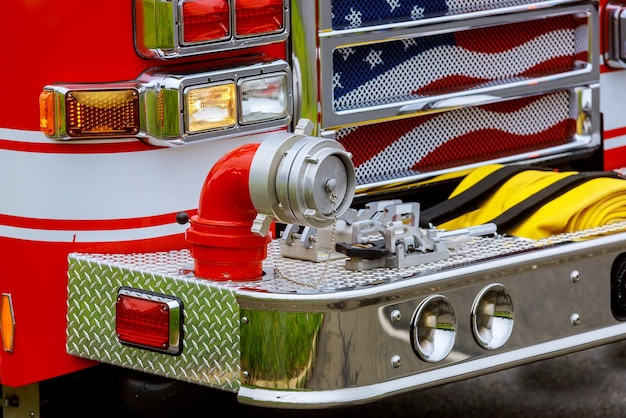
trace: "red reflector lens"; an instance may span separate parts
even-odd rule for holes
[[[237,0],[235,5],[236,9],[236,31],[237,35],[255,35],[280,31],[284,26],[283,17],[283,0]]]
[[[194,43],[207,42],[225,38],[229,36],[230,32],[230,20],[229,5],[227,0],[187,0],[182,5],[182,15],[183,41],[186,43]]]
[[[168,351],[170,347],[170,318],[171,310],[169,304],[164,301],[147,299],[120,293],[118,296],[116,307],[116,332],[120,342],[161,351]]]

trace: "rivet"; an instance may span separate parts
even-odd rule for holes
[[[393,310],[390,315],[392,323],[399,323],[401,319],[402,315],[400,311],[398,310]]]
[[[580,280],[580,275],[579,271],[575,270],[573,270],[570,274],[570,278],[573,283],[578,283]]]
[[[243,377],[247,379],[248,377],[249,379],[249,372],[246,370],[245,369],[242,373]]]
[[[578,313],[575,313],[571,315],[570,320],[572,325],[575,326],[579,325],[581,321],[580,316]]]
[[[249,321],[249,319],[248,318],[244,316],[241,320],[243,324],[247,324]]]
[[[399,355],[394,355],[391,359],[391,364],[393,368],[399,368],[401,365],[401,359]]]

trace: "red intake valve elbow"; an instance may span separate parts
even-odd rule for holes
[[[293,133],[277,132],[270,135],[261,143],[244,145],[226,154],[216,163],[207,176],[201,192],[198,213],[190,219],[191,226],[187,229],[186,238],[191,246],[191,254],[194,259],[194,274],[200,278],[221,281],[247,281],[260,280],[263,274],[263,262],[267,255],[267,246],[271,240],[269,230],[272,220],[316,227],[325,227],[349,208],[354,195],[355,183],[354,169],[349,155],[337,141],[308,136],[312,133],[312,123],[302,119]]]
[[[215,165],[206,177],[200,196],[198,213],[190,219],[191,227],[187,230],[186,239],[191,245],[191,253],[194,260],[194,273],[198,277],[220,281],[245,281],[262,277],[262,262],[266,257],[268,244],[271,238],[269,234],[265,236],[258,236],[251,233],[250,228],[257,213],[251,201],[248,189],[250,165],[259,144],[250,144],[238,148],[224,155]]]

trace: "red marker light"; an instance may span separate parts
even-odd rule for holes
[[[182,3],[182,21],[183,43],[198,43],[215,41],[226,38],[230,36],[230,15],[229,4],[227,0],[189,0]]]
[[[237,36],[246,36],[277,32],[282,30],[284,26],[284,8],[283,0],[238,0],[235,5],[236,29]]]
[[[116,331],[118,338],[121,343],[177,355],[181,350],[181,304],[178,300],[127,289],[120,289],[116,305]]]
[[[145,58],[168,59],[255,47],[283,42],[288,39],[290,26],[289,4],[287,0],[132,0],[134,4],[133,10],[135,47],[139,55]]]

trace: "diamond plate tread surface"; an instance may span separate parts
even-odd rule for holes
[[[583,231],[558,235],[539,240],[531,240],[512,237],[473,238],[450,255],[447,259],[400,269],[381,268],[362,272],[346,271],[343,259],[332,261],[328,264],[281,258],[278,240],[269,245],[264,278],[254,282],[214,282],[196,278],[193,274],[193,260],[188,250],[146,254],[70,254],[67,351],[71,354],[90,359],[190,382],[237,392],[240,386],[239,345],[239,308],[236,297],[238,289],[257,290],[264,293],[286,293],[300,295],[305,303],[307,296],[322,293],[345,292],[362,287],[394,282],[487,260],[573,241],[579,241],[626,231],[626,221]],[[123,346],[117,340],[115,332],[115,306],[118,288],[126,286],[174,296],[182,300],[184,308],[184,347],[181,355],[174,356]],[[318,286],[307,286],[295,282],[318,282],[326,267],[326,274]]]
[[[186,276],[183,272],[170,273],[165,266],[185,266],[182,255],[177,253],[149,254],[95,257],[70,255],[69,281],[67,352],[81,357],[203,385],[234,391],[240,386],[239,375],[239,311],[233,290],[226,286],[215,286],[205,281]],[[178,356],[163,354],[121,345],[117,340],[115,330],[115,307],[118,290],[122,285],[178,297],[182,300],[184,316],[182,353]]]
[[[299,281],[313,283],[319,280],[325,268],[325,264],[284,258],[280,256],[280,250],[277,242],[272,243],[268,251],[268,258],[264,269],[266,273],[264,280],[245,284],[246,289],[256,289],[260,291],[274,293],[311,294],[347,291],[366,286],[383,284],[425,275],[443,270],[448,270],[469,264],[563,243],[590,239],[596,237],[626,231],[626,222],[617,222],[612,224],[576,232],[561,234],[538,240],[501,236],[497,238],[472,238],[465,244],[456,250],[450,251],[450,257],[442,260],[399,269],[379,268],[361,272],[347,271],[344,267],[345,259],[331,261],[323,281],[317,286],[311,287],[295,283]],[[275,269],[279,271],[278,275],[274,273]]]

